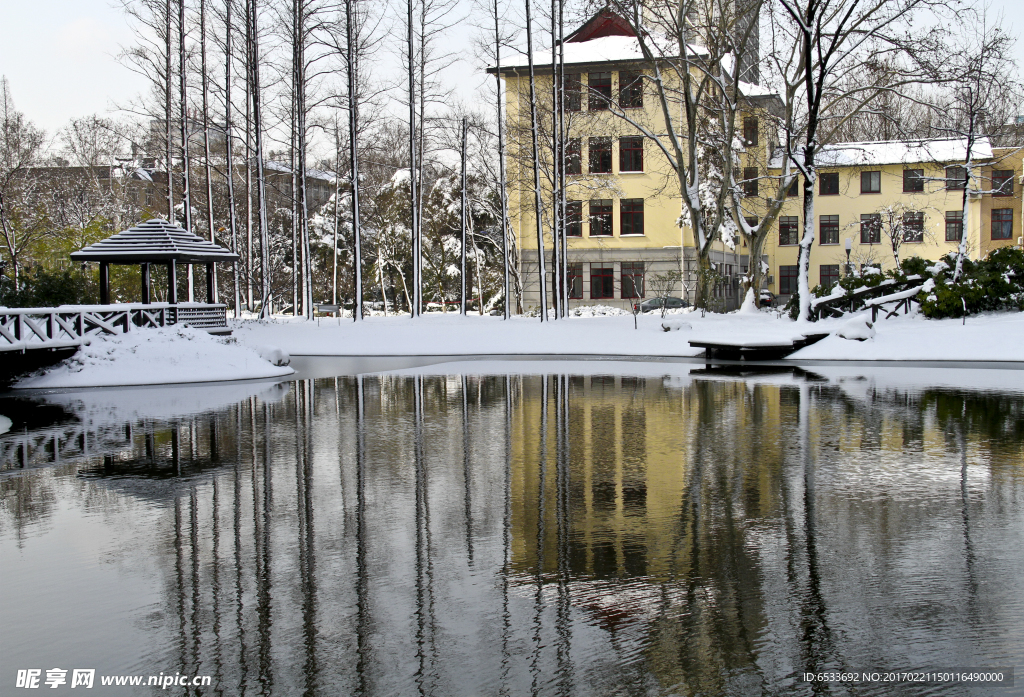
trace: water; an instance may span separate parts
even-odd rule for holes
[[[97,675],[211,675],[210,688],[169,688],[169,694],[490,695],[1024,694],[1023,688],[969,685],[807,684],[802,672],[1012,667],[1024,652],[1024,371],[843,368],[737,373],[687,363],[489,362],[413,367],[359,377],[315,377],[352,369],[336,361],[304,363],[305,378],[291,382],[73,392],[36,396],[47,408],[0,400],[16,427],[0,438],[0,684],[9,695],[19,669],[95,668]],[[153,688],[104,688],[102,694],[153,694]]]

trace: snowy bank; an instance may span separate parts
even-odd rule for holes
[[[90,344],[82,347],[75,355],[56,365],[19,381],[13,386],[17,389],[42,389],[187,383],[282,377],[293,373],[292,368],[276,366],[260,356],[254,348],[240,345],[231,338],[217,338],[204,331],[183,326],[140,329],[121,335],[101,335],[93,337]]]
[[[252,346],[273,344],[296,356],[519,356],[694,357],[703,355],[703,349],[691,347],[689,341],[766,343],[791,341],[807,333],[825,332],[834,334],[789,356],[794,360],[847,360],[1024,362],[1024,313],[993,313],[960,319],[930,320],[914,313],[872,323],[873,328],[854,332],[848,317],[801,324],[768,312],[699,315],[691,312],[663,321],[659,313],[640,316],[634,331],[632,315],[579,317],[542,323],[536,318],[515,317],[505,322],[500,317],[429,314],[417,320],[401,317],[373,317],[359,323],[331,318],[314,321],[279,318],[266,322],[242,322],[234,325],[238,342]],[[664,322],[677,331],[665,331]],[[854,338],[841,338],[837,333],[846,334]]]

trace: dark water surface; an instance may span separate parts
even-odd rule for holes
[[[1024,666],[1024,371],[831,368],[741,374],[684,363],[482,362],[417,367],[391,373],[214,386],[83,391],[0,399],[0,412],[16,422],[0,443],[0,695],[15,694],[17,670],[94,668],[99,675],[209,675],[208,688],[95,688],[91,694],[494,695],[1024,694],[1024,675],[1011,688],[973,685],[807,684],[803,672]],[[337,373],[334,363],[304,364],[308,376]]]

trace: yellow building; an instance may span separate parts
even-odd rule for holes
[[[682,282],[674,285],[670,294],[695,300],[696,252],[691,229],[677,225],[683,205],[675,175],[657,145],[640,134],[639,123],[654,134],[667,131],[659,102],[639,76],[653,74],[628,23],[605,8],[567,37],[564,43],[566,133],[568,285],[571,305],[603,304],[627,308],[665,283],[669,272],[682,271]],[[846,262],[845,239],[852,239],[850,263],[890,266],[894,263],[886,233],[907,224],[916,231],[900,254],[935,259],[956,248],[961,189],[951,168],[964,163],[963,146],[948,140],[926,143],[861,143],[830,146],[822,154],[824,163],[816,204],[816,238],[812,253],[809,284],[834,282]],[[506,119],[509,141],[507,174],[510,222],[520,251],[524,309],[536,309],[540,304],[528,65],[520,63],[500,69],[506,85]],[[980,187],[985,191],[1001,185],[1003,194],[972,193],[966,228],[972,259],[1006,244],[1018,244],[1021,233],[1021,152],[993,150],[986,141],[976,147]],[[744,147],[739,164],[752,211],[764,210],[756,189],[767,195],[777,186],[777,139],[765,128],[779,98],[753,82],[741,82],[746,113],[741,116]],[[552,146],[553,62],[549,53],[534,56],[541,169],[542,208],[548,304],[552,304]],[[769,266],[767,289],[784,297],[794,290],[801,209],[797,186],[766,242],[762,259]],[[742,301],[740,280],[750,267],[745,242],[730,248],[718,241],[710,257],[723,280],[714,287],[713,309],[732,310]],[[894,220],[894,225],[877,225],[875,215]],[[628,118],[612,113],[611,103]]]
[[[695,251],[690,229],[678,227],[682,203],[674,173],[655,144],[640,135],[639,128],[611,112],[609,102],[655,134],[666,131],[659,103],[639,76],[653,74],[641,54],[638,42],[627,23],[605,8],[565,39],[567,167],[568,264],[571,305],[599,304],[628,307],[641,298],[668,272],[686,270],[684,284],[675,284],[672,294],[677,296],[693,289]],[[520,249],[525,309],[534,309],[540,305],[530,112],[528,66],[521,64],[501,67],[506,87],[507,131],[509,135],[508,179],[510,220]],[[551,272],[551,181],[552,63],[549,52],[546,64],[539,55],[535,63],[542,169],[543,208],[549,305],[552,297]],[[748,261],[741,248],[733,251],[720,243],[711,258],[731,281],[719,287],[723,310],[738,303],[738,278]],[[752,103],[771,99],[771,95],[753,83],[744,83]],[[766,163],[770,154],[764,144],[759,158]]]
[[[843,143],[825,147],[820,154],[815,201],[815,242],[812,248],[808,281],[811,286],[832,284],[845,272],[847,259],[846,240],[850,240],[850,265],[855,270],[869,264],[886,269],[895,267],[894,237],[900,261],[913,256],[935,260],[958,249],[961,234],[966,234],[969,257],[980,259],[996,248],[1022,244],[1022,200],[1021,193],[1022,151],[1017,148],[992,148],[985,138],[974,145],[975,174],[969,188],[967,221],[963,216],[966,146],[962,140]],[[796,195],[785,203],[776,225],[776,234],[770,235],[764,250],[769,258],[770,289],[783,299],[796,290],[800,234],[802,230],[802,202]]]

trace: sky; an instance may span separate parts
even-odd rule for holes
[[[122,48],[133,43],[134,37],[118,0],[0,0],[0,75],[7,76],[16,107],[51,136],[72,118],[95,114],[112,114],[121,106],[128,104],[147,89],[145,80],[121,64],[117,58]],[[1019,65],[1024,66],[1024,0],[991,0],[991,10],[1003,13],[1006,23],[1018,37],[1016,54]],[[449,79],[466,90],[481,85],[484,77],[471,61],[462,61],[449,71]],[[468,42],[468,31],[459,33],[462,42]],[[462,55],[472,52],[467,45]]]

